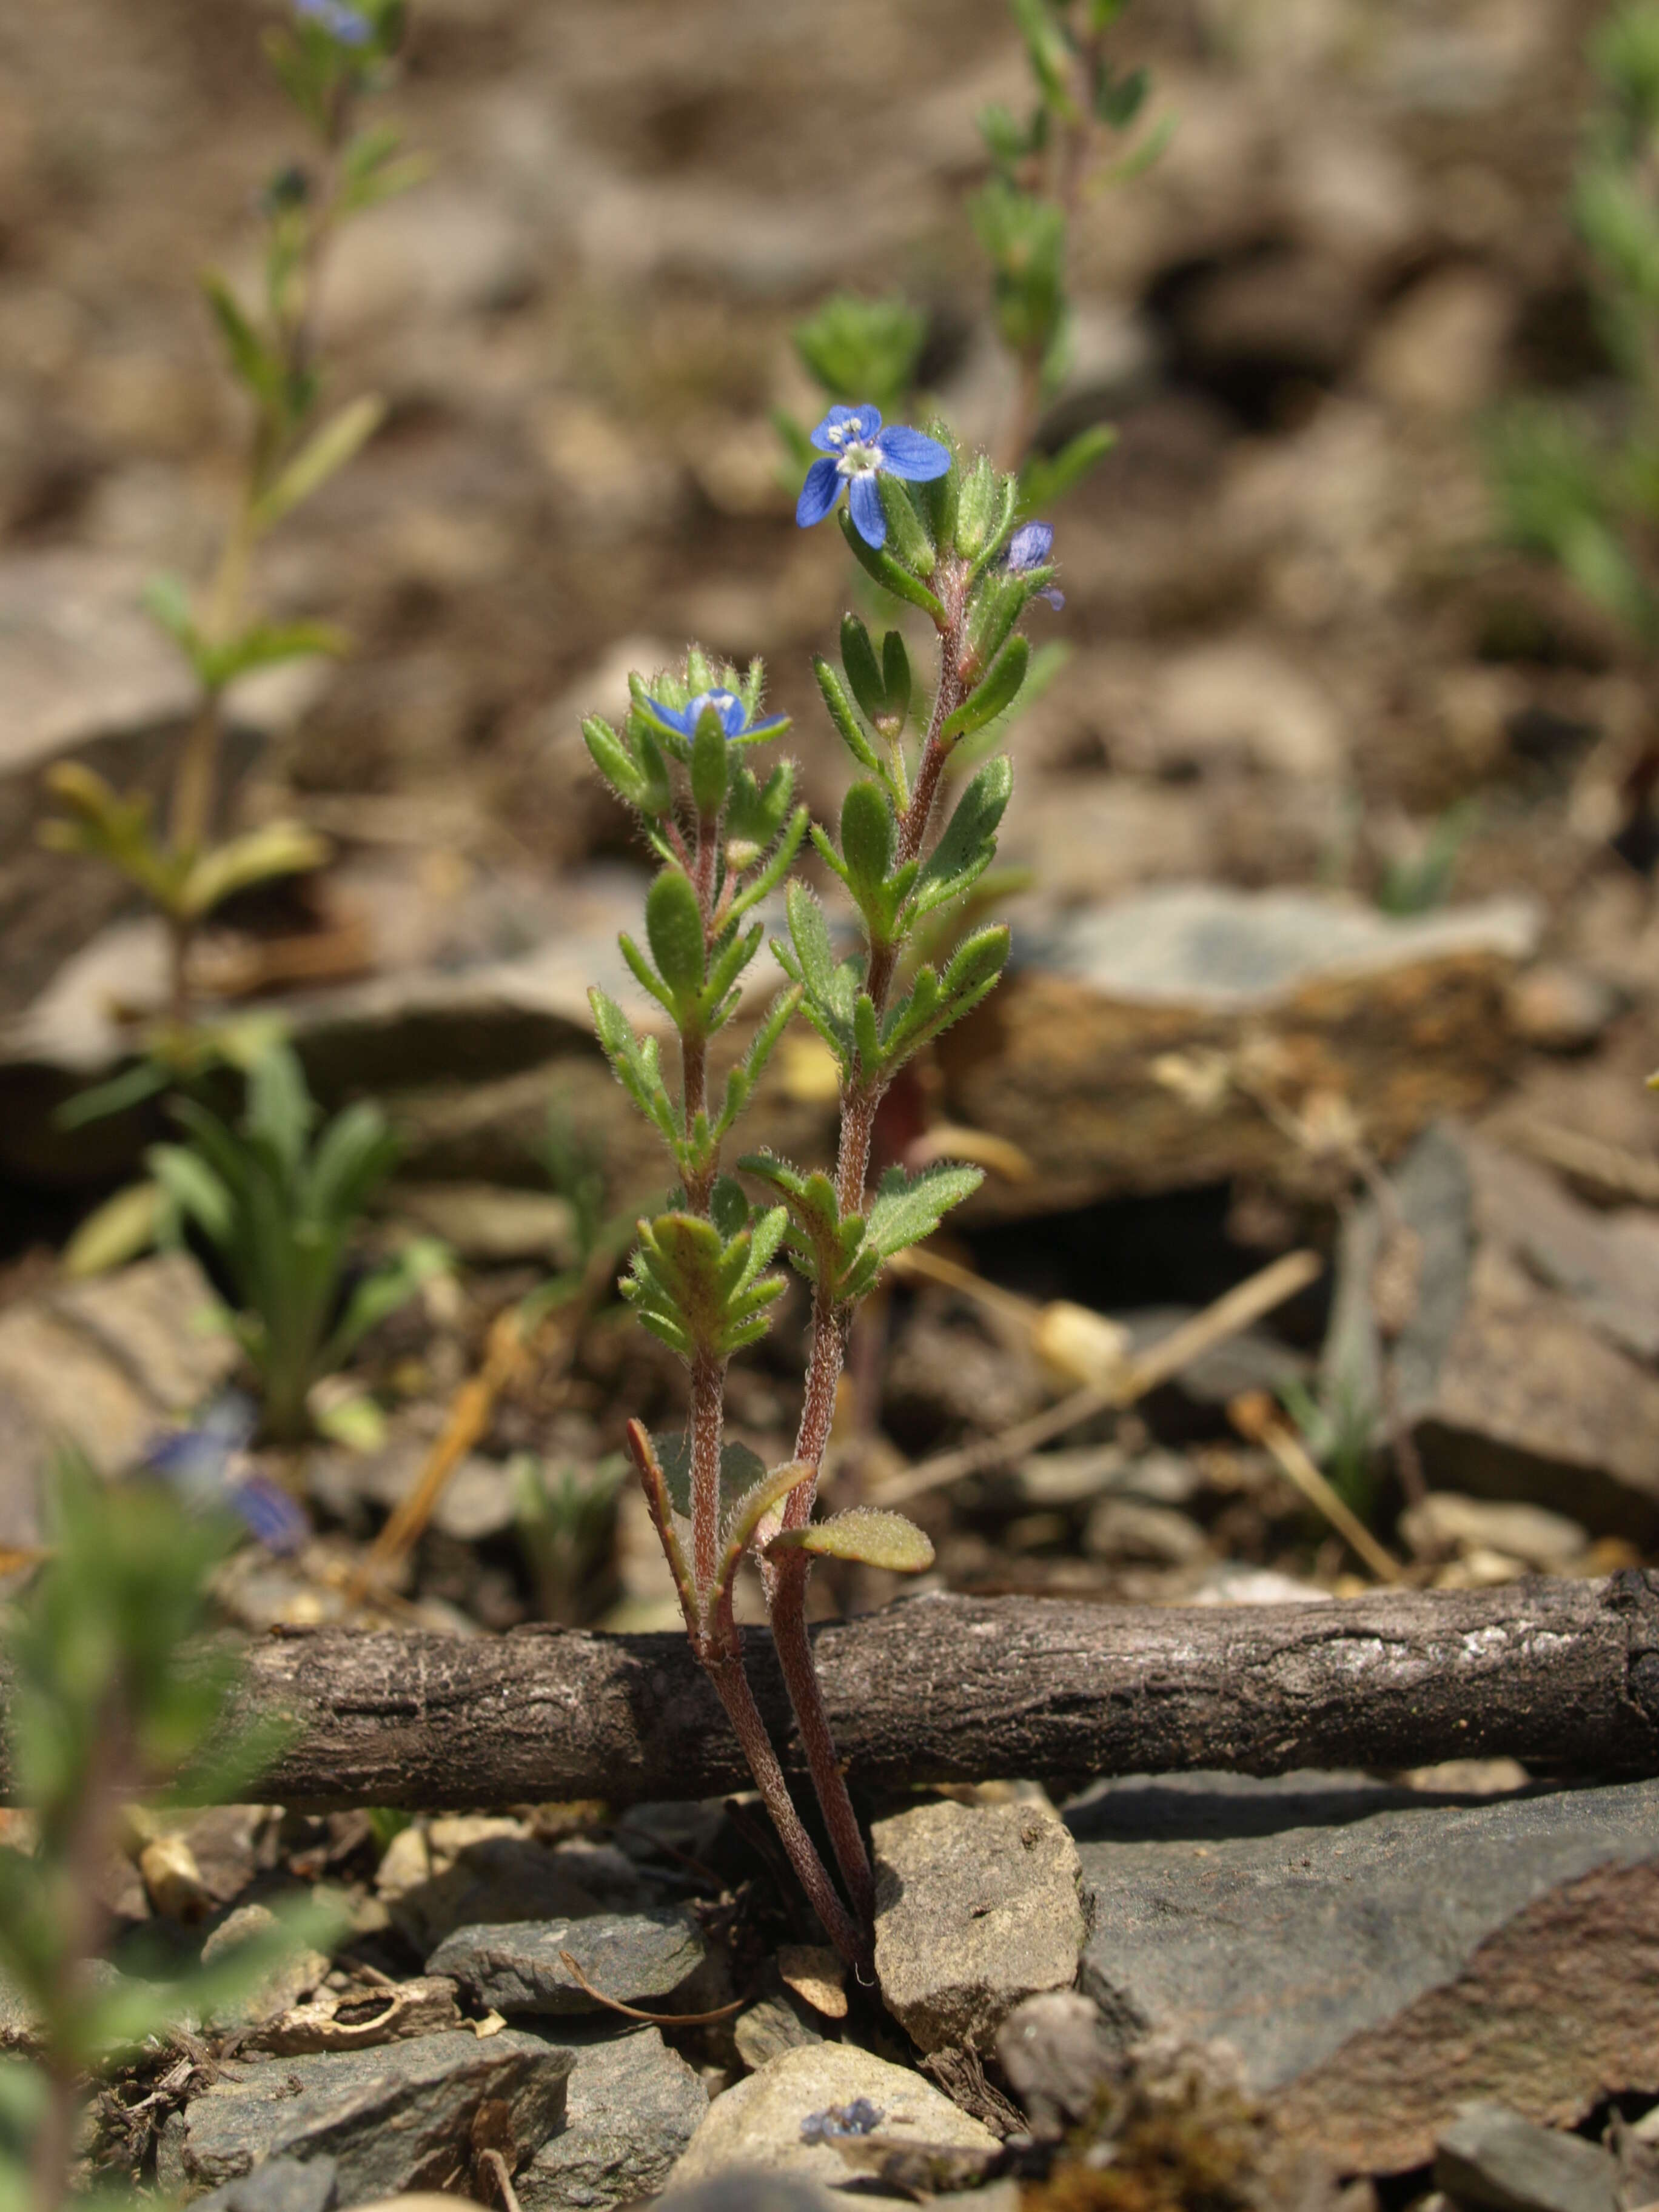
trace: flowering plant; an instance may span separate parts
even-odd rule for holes
[[[249,404],[249,431],[240,488],[211,581],[198,596],[177,575],[157,575],[147,590],[148,610],[189,662],[201,695],[174,767],[168,824],[158,830],[146,796],[121,796],[84,763],[64,763],[46,780],[65,812],[42,825],[42,840],[58,849],[91,854],[125,876],[167,922],[170,950],[169,1031],[157,1037],[153,1061],[120,1100],[164,1088],[195,1047],[189,1031],[191,948],[204,921],[230,896],[255,884],[317,867],[328,855],[324,841],[300,822],[277,821],[219,842],[213,836],[226,691],[240,676],[283,661],[346,651],[347,635],[331,623],[268,620],[249,605],[252,564],[263,538],[343,468],[377,431],[386,410],[379,398],[362,394],[319,423],[322,387],[315,326],[319,281],[330,245],[345,219],[415,182],[422,165],[402,154],[397,132],[384,126],[359,128],[362,101],[385,77],[404,33],[404,0],[295,0],[290,23],[272,30],[266,45],[271,68],[316,142],[313,164],[285,166],[270,179],[262,199],[264,249],[261,297],[250,307],[217,272],[204,278],[204,292],[228,368]]]
[[[854,613],[841,625],[841,669],[814,662],[825,709],[858,767],[834,839],[793,802],[794,769],[786,760],[763,776],[746,763],[747,749],[783,735],[785,718],[759,718],[763,668],[716,668],[694,647],[679,672],[631,680],[631,708],[621,729],[592,717],[583,729],[596,765],[638,816],[660,867],[645,898],[645,946],[621,939],[626,963],[678,1038],[678,1088],[665,1075],[658,1044],[600,990],[591,993],[598,1036],[620,1084],[663,1138],[680,1183],[668,1211],[643,1222],[625,1291],[641,1319],[688,1367],[690,1413],[684,1435],[653,1437],[634,1421],[629,1445],[672,1572],[694,1650],[720,1696],[795,1869],[830,1937],[855,1970],[868,1966],[875,1893],[868,1856],[839,1764],[809,1644],[805,1601],[813,1558],[827,1554],[911,1572],[932,1564],[928,1539],[902,1516],[863,1507],[815,1521],[814,1500],[853,1313],[895,1253],[927,1237],[981,1179],[978,1168],[944,1164],[868,1185],[873,1121],[884,1094],[908,1060],[994,988],[1010,951],[1006,926],[972,927],[942,960],[901,964],[923,921],[967,895],[990,864],[1012,778],[1006,754],[984,758],[947,810],[946,781],[957,748],[1007,714],[1024,684],[1030,651],[1018,626],[1031,599],[1050,594],[1052,532],[1017,528],[1019,483],[981,456],[965,467],[942,437],[884,425],[874,406],[835,406],[819,426],[797,520],[809,527],[850,493],[837,518],[850,551],[877,585],[930,621],[938,645],[931,702],[914,739],[911,655],[896,628],[877,642]],[[833,1172],[751,1152],[725,1170],[722,1149],[784,1030],[799,1012],[818,1031],[837,1066],[842,1119]],[[765,1334],[785,1279],[772,1267],[781,1255],[810,1286],[812,1316],[803,1406],[793,1457],[773,1469],[723,1434],[726,1363]],[[757,1558],[776,1649],[847,1896],[837,1893],[796,1809],[744,1673],[732,1596],[739,1564]],[[709,1048],[740,1008],[743,979],[768,935],[758,909],[781,895],[785,931],[771,945],[785,981],[715,1097]],[[808,835],[851,903],[858,943],[844,951],[820,899],[791,871]]]

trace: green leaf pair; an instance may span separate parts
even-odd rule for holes
[[[783,1278],[763,1273],[775,1255],[788,1222],[781,1206],[758,1215],[750,1224],[726,1236],[711,1221],[678,1211],[639,1224],[640,1239],[630,1274],[621,1287],[644,1325],[689,1362],[698,1356],[720,1361],[767,1334],[768,1310],[784,1290]]]
[[[177,922],[198,923],[234,893],[262,882],[318,868],[328,860],[331,848],[324,838],[297,822],[274,822],[199,853],[179,850],[158,839],[153,829],[149,800],[141,794],[123,799],[103,778],[78,763],[63,763],[48,771],[46,787],[69,811],[40,825],[39,842],[52,849],[94,855],[127,878],[165,915]]]
[[[823,1296],[837,1305],[856,1301],[874,1287],[882,1256],[866,1243],[865,1221],[860,1214],[841,1215],[833,1181],[822,1170],[806,1174],[769,1153],[746,1155],[738,1163],[741,1170],[765,1182],[782,1200],[790,1218],[784,1246],[797,1271]]]

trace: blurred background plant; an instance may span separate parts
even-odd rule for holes
[[[369,1401],[354,1394],[319,1410],[312,1400],[314,1387],[344,1364],[368,1332],[409,1301],[424,1282],[448,1265],[447,1249],[434,1238],[417,1237],[347,1286],[352,1248],[366,1206],[396,1164],[400,1145],[377,1105],[365,1100],[348,1108],[313,1137],[319,1114],[293,1050],[280,1043],[261,1056],[247,1077],[246,1114],[234,1129],[193,1098],[179,1098],[173,1109],[190,1141],[152,1147],[147,1159],[161,1195],[161,1237],[176,1241],[187,1228],[198,1231],[224,1268],[236,1304],[224,1316],[258,1382],[263,1437],[289,1446],[305,1441],[320,1421],[345,1440],[367,1441],[378,1426]]]
[[[1650,0],[1615,8],[1596,28],[1588,47],[1596,88],[1573,180],[1571,208],[1589,260],[1589,278],[1599,332],[1615,377],[1589,400],[1570,405],[1534,398],[1501,415],[1492,437],[1494,479],[1508,532],[1517,543],[1547,556],[1625,629],[1649,663],[1659,647],[1659,572],[1654,556],[1654,529],[1659,519],[1659,8]]]
[[[335,1917],[314,1906],[270,1918],[263,1929],[174,1980],[131,1979],[99,1963],[108,1926],[102,1880],[137,1799],[153,1808],[242,1800],[281,1748],[281,1733],[270,1728],[240,1734],[228,1717],[240,1663],[232,1652],[190,1642],[207,1623],[209,1578],[244,1532],[223,1506],[188,1503],[161,1481],[141,1474],[107,1484],[74,1451],[55,1459],[48,1494],[50,1552],[32,1587],[0,1632],[8,1676],[6,1779],[9,1798],[29,1808],[33,1834],[25,1844],[0,1845],[0,1972],[23,2014],[28,2056],[0,2058],[0,2203],[9,2212],[54,2212],[80,2185],[82,2106],[101,2068],[129,2051],[235,2004],[298,1947],[337,1931]]]
[[[601,1611],[612,1577],[617,1510],[629,1462],[622,1454],[610,1454],[591,1465],[552,1462],[526,1452],[513,1462],[518,1537],[535,1583],[539,1619],[562,1625],[580,1625]]]
[[[991,266],[994,326],[1015,372],[1015,389],[997,442],[1000,466],[1021,472],[1020,516],[1031,517],[1073,487],[1110,448],[1115,434],[1103,424],[1090,424],[1049,453],[1037,447],[1042,417],[1068,367],[1071,312],[1067,269],[1072,226],[1087,198],[1141,173],[1159,157],[1172,132],[1172,118],[1161,118],[1115,164],[1099,161],[1103,133],[1128,134],[1141,118],[1151,82],[1145,68],[1120,71],[1108,52],[1109,37],[1128,0],[1009,0],[1029,63],[1035,100],[1023,119],[1000,103],[984,109],[978,124],[994,174],[969,205],[974,228]],[[872,298],[842,291],[834,295],[791,333],[802,367],[832,404],[873,404],[886,417],[914,408],[927,334],[927,318],[900,294]],[[793,416],[780,410],[773,416],[793,472],[809,466],[816,457],[805,429]]]
[[[227,690],[252,671],[349,647],[345,632],[329,622],[269,616],[257,606],[252,567],[264,539],[341,470],[376,432],[386,413],[381,399],[364,393],[319,422],[325,379],[318,356],[317,302],[326,255],[344,222],[417,181],[422,164],[403,153],[395,129],[361,124],[363,102],[386,82],[405,29],[404,0],[295,0],[291,21],[270,31],[265,49],[273,73],[313,135],[310,161],[285,163],[268,181],[260,204],[264,228],[263,283],[252,305],[217,271],[201,280],[228,369],[252,414],[240,479],[212,576],[198,592],[172,573],[154,576],[145,594],[149,611],[187,660],[200,690],[198,708],[174,763],[168,821],[159,826],[145,795],[125,797],[84,763],[62,763],[48,773],[48,787],[65,811],[41,824],[42,841],[60,850],[94,855],[125,877],[167,923],[169,987],[152,1090],[167,1087],[196,1009],[191,954],[201,926],[234,893],[321,865],[330,848],[297,820],[275,820],[222,840],[216,833]]]

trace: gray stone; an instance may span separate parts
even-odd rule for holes
[[[401,1420],[384,1444],[368,1453],[339,1449],[314,1450],[308,1457],[307,1487],[313,1500],[349,1525],[357,1519],[365,1502],[391,1511],[413,1490],[432,1449],[438,1423],[434,1422]],[[477,1541],[506,1532],[517,1520],[516,1483],[508,1464],[475,1453],[465,1455],[447,1478],[431,1516],[432,1526],[465,1543]]]
[[[509,2014],[575,2014],[602,2009],[562,1962],[560,1952],[568,1949],[588,1979],[606,1996],[633,2004],[655,2003],[675,1996],[703,1965],[707,1944],[695,1917],[684,1908],[654,1908],[645,1911],[566,1920],[463,1926],[446,1939],[428,1960],[428,1972],[456,1978],[483,2002]]]
[[[562,2122],[571,2053],[532,2036],[507,2030],[484,2039],[462,2029],[362,2052],[331,2052],[268,2061],[223,2077],[168,2121],[158,2147],[157,2179],[163,2190],[188,2197],[240,2179],[264,2159],[331,2155],[338,2166],[340,2203],[346,2207],[410,2190],[443,2188],[471,2173],[470,2130],[482,2104],[506,2103],[514,2142],[524,2156],[532,2155]]]
[[[804,2000],[780,1983],[738,2015],[732,2024],[733,2038],[740,2058],[749,2069],[755,2071],[787,2051],[825,2040],[817,2017]]]
[[[492,1183],[402,1182],[386,1193],[386,1207],[442,1239],[465,1259],[497,1264],[534,1258],[561,1267],[570,1265],[576,1253],[574,1218],[568,1201],[549,1192],[501,1188]]]
[[[265,2160],[246,2176],[226,2184],[196,2201],[208,2212],[331,2212],[337,2197],[338,2171],[336,2160],[325,2154],[305,2160],[285,2156]]]
[[[979,1212],[1031,1213],[1094,1197],[1186,1188],[1244,1174],[1302,1188],[1313,1175],[1306,1153],[1224,1075],[1243,1053],[1262,1079],[1266,1030],[1279,1056],[1273,1065],[1292,1109],[1327,1094],[1364,1100],[1367,1137],[1390,1157],[1437,1117],[1473,1111],[1490,1097],[1518,1051],[1503,1004],[1509,981],[1536,943],[1539,914],[1530,902],[1513,898],[1408,918],[1387,917],[1355,900],[1307,890],[1247,891],[1200,884],[1159,885],[1062,915],[1050,927],[1022,933],[1019,962],[985,1013],[971,1016],[941,1042],[945,1104],[951,1117],[1018,1144],[1036,1171],[1029,1182],[984,1191],[973,1201]]]
[[[1039,1802],[971,1807],[946,1801],[921,1805],[873,1826],[877,1886],[876,1968],[884,2002],[924,2052],[964,2045],[991,2054],[999,2027],[1018,2003],[1039,1991],[1071,1987],[1087,1929],[1075,1844],[1057,1814]]]
[[[643,877],[614,863],[568,867],[556,877],[500,869],[481,872],[461,897],[435,887],[413,859],[342,860],[331,869],[331,887],[362,924],[371,972],[361,979],[289,994],[283,1012],[318,1101],[330,1108],[372,1089],[406,1136],[405,1167],[423,1178],[523,1184],[544,1138],[549,1098],[556,1099],[574,1135],[598,1146],[614,1191],[637,1194],[659,1167],[643,1123],[635,1135],[616,1113],[616,1085],[594,1042],[586,990],[597,982],[647,1030],[662,1028],[662,1011],[638,988],[616,947],[617,930],[637,925]],[[61,1100],[129,1060],[132,1037],[111,1007],[162,1001],[167,949],[161,923],[146,918],[120,921],[76,944],[29,1005],[0,1027],[0,1066],[11,1109],[0,1123],[0,1165],[75,1188],[134,1166],[149,1131],[136,1114],[66,1133],[52,1118]],[[793,1103],[780,1073],[770,1073],[757,1095],[755,1140],[802,1157],[822,1140],[825,1109]],[[753,1030],[772,988],[755,969],[732,1046]]]
[[[94,1281],[58,1284],[7,1309],[0,1322],[0,1546],[28,1546],[40,1541],[39,1484],[53,1451],[66,1439],[78,1444],[101,1474],[113,1474],[132,1466],[157,1431],[188,1415],[234,1369],[240,1355],[229,1333],[195,1325],[214,1299],[206,1279],[190,1255],[179,1253],[151,1259]]]
[[[678,2054],[666,2047],[657,2027],[646,2027],[618,2034],[606,2028],[583,2040],[579,2031],[565,2044],[575,2063],[568,2082],[565,2126],[543,2145],[517,2179],[517,2191],[526,2212],[591,2212],[591,2209],[630,2203],[658,2193],[708,2110],[708,2093],[696,2071]]]
[[[999,2139],[915,2073],[851,2045],[825,2043],[787,2052],[715,2098],[692,2141],[669,2178],[669,2191],[714,2179],[737,2167],[786,2172],[834,2187],[848,2180],[848,2168],[830,2143],[803,2142],[800,2125],[811,2115],[866,2097],[883,2115],[879,2132],[899,2142],[994,2150]]]
[[[1219,884],[1158,886],[1107,908],[1080,915],[1042,945],[1036,956],[1051,973],[1082,975],[1112,997],[1147,1005],[1263,1012],[1308,985],[1327,978],[1382,975],[1422,959],[1489,951],[1512,961],[1524,957],[1538,937],[1538,912],[1530,901],[1511,898],[1403,919],[1386,915],[1359,902],[1297,889],[1247,894]]]
[[[1036,2133],[1051,2137],[1088,2118],[1098,2101],[1101,2088],[1116,2069],[1121,2054],[1097,2003],[1078,1990],[1054,1991],[1027,1999],[1013,2009],[998,2033],[997,2051],[1004,2073]]]
[[[1436,2152],[1433,2174],[1437,2185],[1465,2206],[1489,2208],[1491,2212],[1620,2212],[1618,2162],[1605,2150],[1577,2136],[1540,2127],[1500,2105],[1483,2103],[1466,2106],[1441,2136]]]
[[[816,2182],[781,2174],[734,2168],[702,2185],[677,2189],[663,2202],[672,2204],[673,2212],[832,2212],[845,2201]]]
[[[1564,1509],[1591,1531],[1650,1539],[1659,1531],[1659,1462],[1650,1441],[1659,1431],[1659,1380],[1650,1368],[1659,1352],[1659,1224],[1637,1209],[1603,1214],[1568,1196],[1547,1171],[1450,1124],[1428,1131],[1404,1160],[1394,1178],[1403,1218],[1421,1243],[1414,1303],[1392,1354],[1398,1394],[1433,1488]],[[1379,1237],[1374,1210],[1358,1208],[1346,1224],[1325,1355],[1326,1373],[1360,1404],[1380,1405],[1382,1352],[1370,1303]]]
[[[1558,1573],[1568,1568],[1589,1549],[1587,1534],[1579,1522],[1542,1507],[1509,1501],[1478,1499],[1437,1490],[1401,1515],[1400,1534],[1417,1554],[1426,1558],[1459,1547],[1481,1547],[1506,1556],[1539,1571]]]
[[[567,1922],[598,1912],[599,1903],[559,1854],[526,1837],[511,1820],[484,1817],[471,1820],[441,1820],[412,1826],[395,1838],[377,1870],[376,1887],[395,1927],[416,1950],[428,1953],[458,1929],[538,1920]]]
[[[1104,1783],[1068,1813],[1096,1912],[1080,1978],[1125,2045],[1150,2031],[1233,2043],[1252,2089],[1273,2091],[1331,2058],[1352,2036],[1387,2024],[1425,1992],[1454,1981],[1479,1946],[1546,1891],[1610,1863],[1635,1865],[1653,1855],[1659,1817],[1659,1782],[1490,1800],[1473,1805],[1422,1804],[1339,1777],[1288,1778],[1278,1786],[1231,1775]]]
[[[1202,1530],[1188,1515],[1165,1506],[1128,1497],[1108,1497],[1093,1506],[1085,1528],[1084,1547],[1092,1556],[1109,1560],[1132,1560],[1168,1566],[1190,1566],[1210,1558],[1210,1545]]]

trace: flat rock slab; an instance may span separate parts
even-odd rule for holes
[[[1460,2103],[1497,2097],[1539,2124],[1571,2124],[1607,2093],[1659,2087],[1659,2043],[1653,2035],[1653,1990],[1659,1985],[1659,1781],[1448,1805],[1378,1804],[1376,1792],[1334,1779],[1277,1787],[1233,1776],[1104,1784],[1069,1814],[1096,1911],[1081,1979],[1126,2042],[1150,2030],[1231,2042],[1254,2089],[1275,2092],[1275,2112],[1289,2131],[1354,2170],[1397,2170],[1425,2161]]]
[[[636,2005],[673,1997],[701,1967],[707,1954],[707,1944],[695,1917],[683,1908],[655,1908],[641,1912],[552,1922],[519,1922],[458,1928],[430,1956],[428,1972],[456,1978],[482,2002],[507,2014],[568,2014],[600,2011],[603,2008],[581,1985],[559,1956],[568,1949],[590,1982],[606,1996]]]
[[[708,2111],[708,2095],[699,2075],[684,2058],[666,2047],[657,2027],[645,2027],[625,2033],[596,2030],[590,2039],[562,2042],[574,2061],[568,2087],[565,2125],[547,2141],[517,2177],[516,2189],[525,2212],[583,2212],[632,2203],[657,2194]]]
[[[196,2200],[205,2212],[332,2212],[337,2200],[338,2172],[335,2160],[325,2154],[307,2160],[283,2157],[265,2160],[246,2174]]]
[[[877,1887],[876,1967],[884,2000],[923,2052],[963,2045],[993,2054],[999,2027],[1017,2005],[1034,1994],[1072,1986],[1087,1930],[1077,1850],[1068,1829],[1050,1808],[1037,1802],[975,1807],[944,1800],[915,1808],[873,1826]]]
[[[879,2133],[902,2142],[994,2150],[999,2139],[915,2072],[884,2061],[854,2045],[823,2043],[785,2052],[716,2098],[667,2183],[672,2191],[741,2169],[796,2175],[832,2187],[850,2180],[851,2170],[831,2144],[803,2141],[801,2124],[811,2116],[866,2097],[880,2113]]]
[[[362,2052],[333,2052],[263,2062],[234,2079],[228,2074],[168,2120],[158,2148],[157,2179],[164,2191],[190,2197],[240,2179],[266,2159],[332,2157],[337,2170],[337,2202],[343,2209],[405,2191],[471,2185],[471,2129],[481,2104],[501,2101],[508,2106],[513,2137],[522,2156],[532,2154],[562,2123],[573,2057],[568,2050],[509,2029],[483,2039],[464,2029]]]
[[[1591,1529],[1650,1542],[1659,1534],[1659,1223],[1638,1208],[1605,1213],[1568,1195],[1546,1170],[1451,1124],[1428,1130],[1404,1159],[1394,1180],[1404,1221],[1421,1242],[1415,1306],[1394,1349],[1399,1399],[1434,1487],[1557,1508]],[[1369,1292],[1378,1237],[1374,1210],[1358,1209],[1346,1230],[1324,1363],[1347,1394],[1379,1403],[1381,1355]]]
[[[1290,1103],[1322,1092],[1362,1103],[1369,1139],[1387,1156],[1442,1115],[1471,1112],[1491,1095],[1515,1052],[1505,1011],[1508,984],[1536,942],[1539,917],[1530,902],[1509,899],[1401,921],[1352,899],[1304,890],[1242,891],[1213,884],[1158,887],[1078,915],[1039,940],[1020,944],[1021,965],[985,1006],[951,1032],[940,1048],[951,1116],[1018,1144],[1037,1171],[1031,1183],[988,1186],[976,1207],[1026,1214],[1113,1194],[1189,1188],[1249,1171],[1295,1182],[1302,1170],[1291,1146],[1256,1106],[1236,1096],[1200,1104],[1162,1080],[1154,1067],[1164,1054],[1201,1060],[1268,1039]]]
[[[419,1177],[475,1186],[494,1181],[522,1184],[526,1158],[543,1140],[549,1096],[556,1096],[574,1135],[599,1146],[613,1193],[637,1194],[659,1170],[649,1128],[616,1113],[617,1089],[594,1039],[587,991],[595,982],[617,1000],[643,1031],[661,1032],[665,1016],[633,978],[617,945],[618,930],[638,928],[646,877],[631,868],[605,862],[546,873],[489,870],[459,899],[435,890],[414,859],[339,860],[329,871],[330,903],[351,928],[367,971],[359,977],[285,994],[283,1014],[318,1101],[332,1108],[368,1090],[380,1098],[405,1138],[404,1165]],[[66,1132],[53,1119],[64,1099],[131,1061],[134,1035],[112,1009],[163,1001],[168,949],[161,922],[138,917],[113,922],[86,942],[84,927],[30,1003],[0,1021],[0,1071],[10,1109],[0,1125],[0,1164],[14,1173],[79,1188],[133,1165],[160,1124],[139,1110]],[[825,1139],[827,1107],[793,1101],[781,1069],[773,1068],[757,1090],[754,1141],[808,1158]],[[729,1046],[739,1052],[775,988],[775,972],[756,966]]]
[[[1487,2208],[1489,2212],[1619,2212],[1622,2202],[1618,2163],[1606,2150],[1582,2138],[1538,2127],[1503,2106],[1480,2103],[1465,2107],[1442,2135],[1434,2160],[1436,2185],[1462,2206]]]

